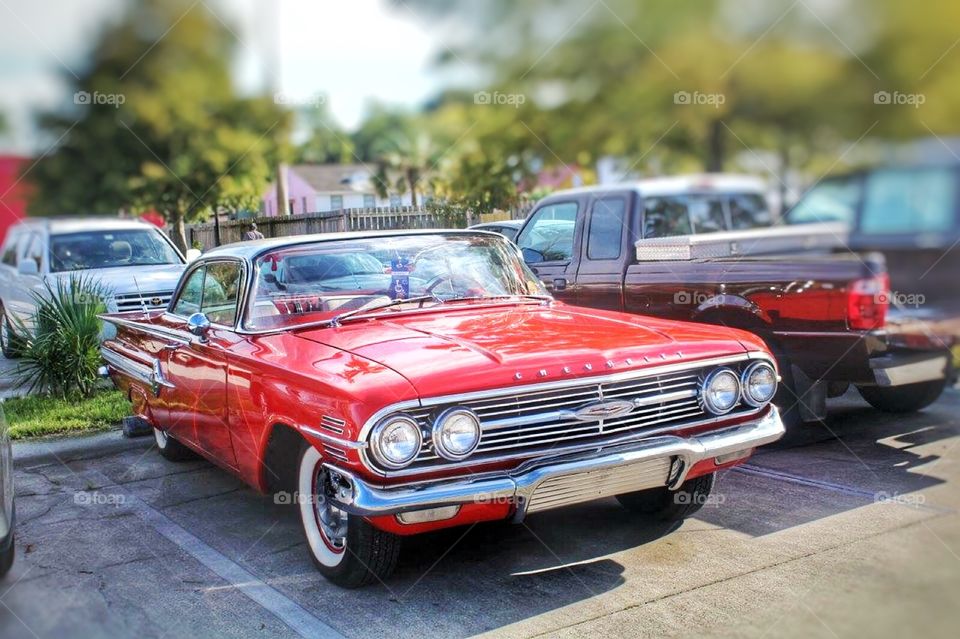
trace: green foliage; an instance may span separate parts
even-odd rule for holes
[[[99,379],[97,370],[101,364],[100,341],[102,322],[96,315],[105,312],[104,300],[110,292],[100,284],[84,276],[71,276],[66,278],[44,281],[45,291],[33,293],[36,310],[31,320],[32,327],[18,326],[17,331],[23,338],[20,347],[20,359],[16,373],[18,383],[29,392],[44,392],[62,398],[72,395],[87,397],[92,394]]]
[[[129,415],[130,403],[120,390],[100,390],[88,397],[73,395],[64,398],[36,395],[6,400],[4,408],[12,439],[21,439],[48,435],[106,430],[120,423],[125,416]]]
[[[932,0],[919,7],[901,0],[844,0],[839,2],[745,1],[608,0],[593,4],[579,0],[490,0],[480,3],[464,0],[402,0],[421,16],[455,22],[459,34],[455,46],[439,62],[475,67],[491,79],[485,90],[525,96],[523,106],[488,104],[482,112],[467,106],[471,99],[449,100],[443,109],[476,113],[463,121],[477,133],[493,120],[501,125],[499,140],[519,134],[547,165],[590,165],[603,154],[627,159],[640,174],[720,167],[737,155],[758,158],[754,153],[768,149],[795,166],[835,168],[847,160],[846,150],[864,135],[888,139],[957,133],[955,114],[960,106],[955,26],[960,20],[960,5],[949,0]],[[873,98],[876,91],[923,95],[923,104],[877,104]],[[678,91],[707,98],[703,103],[678,104]]]
[[[74,85],[80,99],[40,121],[45,131],[59,142],[56,151],[32,169],[30,177],[37,187],[30,211],[35,214],[112,213],[122,209],[135,211],[157,209],[173,226],[173,239],[184,250],[183,223],[205,219],[218,205],[233,210],[254,208],[284,147],[275,140],[287,140],[291,117],[269,97],[238,97],[230,76],[231,54],[235,47],[234,36],[202,3],[193,5],[187,0],[134,0],[121,20],[104,31],[93,50],[89,66]]]
[[[340,127],[335,121],[324,104],[318,104],[311,107],[305,107],[298,112],[299,119],[308,132],[308,138],[295,149],[294,163],[351,163],[356,161],[355,152],[355,146],[349,134]]]

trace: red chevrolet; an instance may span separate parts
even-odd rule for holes
[[[677,520],[696,512],[709,494],[717,471],[746,461],[756,447],[777,440],[785,430],[772,401],[779,379],[773,357],[760,339],[744,331],[569,306],[552,298],[523,262],[516,246],[491,232],[415,232],[310,236],[240,243],[213,250],[189,266],[166,310],[109,314],[103,317],[117,326],[117,336],[103,345],[110,375],[131,400],[136,415],[153,426],[160,453],[173,461],[200,454],[258,489],[297,504],[311,555],[322,574],[337,584],[352,588],[387,576],[395,565],[403,536],[486,520],[521,519],[534,513],[613,496],[627,509],[652,517]]]

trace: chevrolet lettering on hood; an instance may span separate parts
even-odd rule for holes
[[[133,413],[153,425],[159,453],[171,460],[203,455],[263,492],[295,494],[308,554],[324,577],[347,588],[385,580],[397,562],[402,537],[494,519],[520,522],[539,513],[605,497],[616,497],[625,508],[663,519],[682,520],[707,500],[716,471],[745,462],[755,448],[780,438],[784,427],[772,400],[779,379],[774,361],[763,341],[748,332],[581,308],[555,301],[523,262],[517,247],[497,234],[471,231],[410,231],[292,237],[243,242],[211,250],[187,267],[167,308],[104,315],[118,330],[102,347],[110,376],[133,404]]]

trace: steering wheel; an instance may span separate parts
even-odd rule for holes
[[[439,286],[445,282],[449,283],[451,288],[455,288],[456,280],[462,278],[463,282],[468,285],[466,287],[472,291],[477,291],[481,296],[486,289],[481,282],[470,276],[465,274],[458,274],[456,279],[451,273],[444,273],[434,277],[429,281],[425,287],[425,292],[430,295],[434,295],[434,290]]]

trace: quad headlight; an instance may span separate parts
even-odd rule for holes
[[[473,411],[462,407],[456,407],[444,411],[435,420],[432,430],[432,438],[433,446],[438,455],[446,459],[454,461],[461,460],[467,457],[475,450],[479,443],[481,435],[481,429],[479,419]]]
[[[719,415],[727,413],[735,407],[739,400],[741,392],[740,379],[734,371],[728,368],[722,368],[712,372],[704,379],[702,387],[702,397],[704,405],[711,413]]]
[[[390,469],[397,469],[405,467],[415,459],[421,448],[422,442],[422,436],[419,425],[412,417],[401,414],[389,417],[380,422],[373,430],[370,440],[371,446],[371,451],[378,462],[383,466]]]
[[[766,362],[758,361],[744,370],[742,377],[743,397],[746,402],[755,407],[759,407],[771,401],[776,393],[777,389],[777,377],[776,372],[772,366]]]

